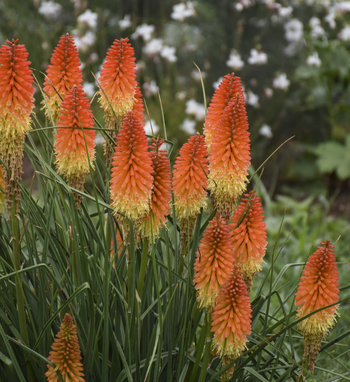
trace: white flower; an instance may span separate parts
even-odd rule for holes
[[[145,82],[143,85],[143,88],[146,96],[152,96],[158,93],[159,89],[159,88],[155,81],[153,80],[149,82]]]
[[[350,12],[350,1],[341,1],[335,5],[335,9],[343,13]]]
[[[248,63],[252,65],[261,65],[266,64],[268,59],[267,54],[261,51],[257,51],[256,49],[251,49],[250,51],[250,55],[248,59]]]
[[[131,22],[130,15],[125,15],[123,19],[118,22],[119,28],[122,30],[124,30],[130,27],[131,26]]]
[[[308,57],[306,61],[307,65],[310,66],[314,66],[319,67],[321,65],[321,61],[317,52],[315,52],[309,56]]]
[[[244,9],[243,4],[239,3],[236,3],[235,6],[236,11],[240,12]]]
[[[94,63],[98,61],[99,57],[97,53],[96,52],[92,52],[89,56],[89,61],[90,63]]]
[[[89,31],[84,35],[81,37],[76,35],[76,31],[73,31],[74,39],[78,50],[83,52],[87,52],[92,45],[96,42],[96,36],[94,32],[90,31]]]
[[[293,8],[291,6],[283,7],[282,6],[278,8],[278,13],[281,18],[287,18],[291,16],[292,14]]]
[[[239,70],[243,68],[244,66],[244,62],[241,58],[240,54],[235,50],[232,50],[230,54],[229,58],[226,63],[226,65],[230,68],[237,70]]]
[[[177,99],[182,100],[184,100],[185,99],[187,94],[186,91],[180,91],[176,93],[176,95]]]
[[[161,47],[160,55],[168,61],[171,62],[176,62],[177,60],[176,54],[176,50],[174,47],[170,47],[170,46],[165,45]]]
[[[213,88],[216,90],[220,84],[223,78],[224,77],[220,77],[217,81],[213,83]]]
[[[266,124],[263,124],[259,130],[259,134],[267,138],[271,138],[273,136],[270,126]]]
[[[292,19],[285,24],[285,37],[287,41],[292,42],[296,42],[300,40],[302,38],[303,34],[303,24],[297,19]]]
[[[98,14],[94,12],[93,12],[89,9],[88,8],[85,12],[78,16],[77,21],[81,24],[87,25],[89,28],[94,29],[97,27],[98,18]]]
[[[157,54],[159,54],[163,47],[163,43],[161,39],[156,38],[151,40],[143,47],[143,51],[146,55],[150,56],[153,56]]]
[[[273,95],[273,90],[270,88],[266,88],[264,91],[264,93],[266,97],[267,98],[271,98]]]
[[[186,102],[186,114],[191,115],[193,115],[197,121],[201,121],[204,120],[205,116],[205,110],[204,105],[199,103],[193,99],[191,99]]]
[[[320,23],[320,19],[316,17],[312,17],[309,22],[309,24],[311,28],[311,36],[312,38],[316,38],[324,36],[325,32],[323,28]]]
[[[336,26],[335,17],[335,13],[334,8],[331,8],[325,18],[325,20],[328,24],[331,29],[334,29]]]
[[[105,138],[98,132],[96,133],[95,144],[98,145],[103,145],[105,142]]]
[[[40,5],[38,12],[43,16],[48,19],[50,19],[54,20],[58,18],[62,10],[62,5],[57,3],[53,1],[43,1]]]
[[[273,83],[273,87],[277,89],[284,90],[285,90],[289,87],[290,83],[286,75],[286,73],[282,73],[280,74],[274,78]]]
[[[201,81],[201,79],[205,79],[207,74],[206,73],[202,71],[199,71],[196,69],[191,72],[191,76],[194,80],[199,81]]]
[[[155,26],[154,25],[142,24],[138,26],[135,31],[131,36],[133,39],[137,39],[139,37],[143,38],[144,41],[147,41],[151,40],[153,32],[154,32],[155,28]]]
[[[258,107],[259,105],[259,97],[251,91],[248,91],[246,94],[246,100],[247,104],[254,107]]]
[[[154,135],[158,133],[160,129],[159,127],[153,119],[151,119],[147,121],[144,127],[145,133],[147,135]]]
[[[179,128],[185,132],[190,135],[194,135],[196,132],[195,125],[196,127],[196,122],[192,120],[186,118],[180,126],[181,127]]]
[[[171,14],[171,18],[178,21],[183,21],[187,18],[193,16],[195,13],[194,5],[195,3],[191,1],[189,1],[185,3],[180,3],[173,6],[172,12]]]
[[[84,91],[89,98],[93,97],[95,93],[95,85],[94,83],[90,83],[86,82],[87,83],[84,83],[83,87]]]
[[[339,39],[343,41],[349,41],[350,39],[350,26],[346,26],[339,32],[338,37]]]

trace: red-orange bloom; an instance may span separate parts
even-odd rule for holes
[[[183,145],[175,162],[173,174],[173,189],[175,204],[176,215],[179,220],[185,220],[195,218],[199,213],[201,208],[206,206],[206,201],[207,175],[208,170],[207,155],[207,151],[203,135],[197,134],[189,138],[188,142]]]
[[[34,93],[32,70],[29,68],[28,53],[24,45],[17,45],[18,40],[8,41],[0,47],[0,156],[5,165],[11,170],[10,178],[6,170],[5,177],[7,196],[13,191],[19,196],[19,192],[17,184],[21,177],[21,171],[23,152],[23,146],[26,134],[30,127],[30,117],[34,104],[33,92]]]
[[[113,119],[113,111],[120,119],[127,113],[132,110],[135,99],[135,89],[137,85],[136,78],[136,68],[134,50],[129,42],[128,37],[120,40],[115,39],[112,45],[108,50],[105,61],[102,68],[99,80],[101,89],[100,92],[100,102],[106,114],[107,119]]]
[[[48,364],[48,370],[45,374],[49,382],[58,382],[61,380],[57,372],[58,370],[64,382],[84,382],[83,367],[81,361],[81,356],[76,326],[70,314],[66,313],[57,335],[52,346],[52,349],[48,358],[51,362],[55,364],[55,368]]]
[[[218,124],[225,109],[231,99],[235,97],[237,93],[242,93],[239,77],[237,77],[232,73],[231,73],[224,76],[218,87],[215,92],[212,98],[205,118],[204,129],[204,133],[205,139],[208,149],[210,149],[213,137],[219,128]]]
[[[75,85],[82,85],[83,80],[80,65],[81,65],[78,52],[73,37],[67,33],[67,34],[61,36],[57,46],[54,51],[51,57],[50,63],[46,71],[47,75],[44,82],[44,91],[48,97],[46,101],[49,109],[45,112],[49,118],[52,115],[54,122],[56,122],[58,113],[62,100],[70,89]]]
[[[245,107],[245,103],[239,77],[235,77],[236,93],[225,108],[215,130],[209,152],[209,187],[215,200],[219,213],[228,218],[232,211],[234,203],[246,188],[248,169],[250,162],[250,142],[247,117]]]
[[[139,86],[137,86],[135,90],[135,101],[133,105],[132,112],[135,117],[139,119],[141,124],[144,126],[145,124],[145,115],[144,110],[143,97]]]
[[[216,353],[227,360],[232,360],[238,358],[246,346],[247,338],[251,331],[251,314],[252,312],[247,287],[242,277],[239,267],[235,266],[229,278],[225,283],[219,293],[212,315],[212,332],[214,332],[213,344],[213,348]]]
[[[205,231],[198,250],[196,260],[194,266],[194,282],[197,292],[197,298],[201,307],[211,310],[215,304],[215,300],[219,293],[221,287],[231,274],[234,264],[234,253],[232,247],[232,237],[227,222],[221,217],[215,217],[209,224]]]
[[[63,100],[59,113],[57,126],[59,127],[55,138],[55,148],[58,172],[64,176],[70,185],[81,190],[83,187],[85,177],[89,172],[90,166],[93,166],[93,162],[95,154],[95,141],[96,135],[95,130],[91,130],[94,125],[93,116],[90,108],[90,103],[85,94],[82,86],[74,86],[66,95]]]
[[[241,267],[243,278],[250,284],[252,281],[255,274],[263,269],[261,266],[266,250],[267,243],[266,226],[263,219],[264,218],[262,206],[259,197],[253,192],[244,195],[241,202],[234,212],[230,226],[233,238],[233,249],[236,261]]]
[[[153,169],[153,186],[151,200],[150,212],[142,223],[141,228],[140,228],[142,236],[148,237],[153,241],[157,235],[158,236],[161,225],[166,223],[166,218],[169,212],[170,206],[169,204],[171,199],[171,180],[170,165],[166,151],[160,149],[160,145],[165,141],[161,140],[157,141],[153,138],[153,142],[151,154]]]
[[[118,134],[115,152],[113,159],[111,174],[111,193],[112,205],[116,213],[119,212],[129,219],[137,220],[143,217],[150,209],[150,205],[153,183],[151,154],[148,150],[148,144],[144,129],[139,119],[129,113],[124,119],[120,130]]]

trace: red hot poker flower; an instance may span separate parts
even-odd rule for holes
[[[205,231],[199,247],[194,267],[195,273],[194,278],[194,282],[196,286],[197,294],[197,298],[201,307],[211,310],[215,304],[215,301],[223,284],[231,275],[234,264],[234,254],[232,246],[232,237],[227,222],[221,217],[215,217],[209,224]]]
[[[55,148],[58,172],[63,175],[71,186],[79,190],[83,190],[85,176],[88,174],[93,162],[95,154],[95,141],[96,135],[95,130],[91,130],[94,125],[93,116],[90,107],[90,103],[83,90],[82,86],[74,86],[64,97],[58,117],[58,121],[57,125],[58,129],[55,138]],[[77,196],[78,206],[81,198]]]
[[[51,362],[55,364],[55,369],[49,364],[47,364],[48,370],[45,375],[46,375],[48,382],[58,382],[61,380],[57,372],[59,371],[64,381],[69,382],[84,382],[83,367],[81,361],[81,356],[76,326],[70,314],[66,313],[57,335],[52,346],[52,349],[48,358]]]
[[[170,165],[166,151],[159,148],[164,141],[162,140],[157,141],[153,138],[153,142],[151,154],[153,169],[153,187],[152,191],[150,212],[142,223],[141,228],[140,228],[142,236],[148,237],[153,241],[157,235],[158,236],[161,225],[166,223],[166,218],[169,212],[170,206],[169,204],[171,199],[171,180]]]
[[[201,208],[206,205],[207,174],[208,170],[207,155],[207,151],[203,135],[197,134],[189,138],[188,142],[183,145],[175,162],[173,174],[173,188],[176,214],[179,220],[194,219],[199,213]]]
[[[101,72],[99,80],[101,89],[100,92],[100,102],[106,114],[106,118],[110,120],[114,119],[113,111],[120,120],[127,113],[132,110],[135,99],[135,90],[137,85],[136,78],[136,68],[134,50],[127,38],[119,40],[115,40],[109,49],[104,63]]]
[[[338,279],[338,273],[333,249],[334,248],[330,241],[324,241],[310,257],[304,268],[302,276],[299,283],[295,301],[298,310],[297,317],[303,317],[311,313],[316,310],[338,302],[339,298]],[[337,306],[335,305],[318,312],[300,322],[298,326],[305,338],[304,361],[308,362],[309,368],[313,371],[316,360],[321,344],[323,338],[335,323]]]
[[[49,109],[46,113],[48,117],[52,116],[55,123],[62,100],[70,89],[74,86],[82,85],[83,80],[80,65],[81,65],[78,52],[73,37],[67,33],[67,34],[61,36],[57,46],[52,54],[49,65],[46,72],[47,76],[44,82],[44,91],[48,97],[46,102]]]
[[[216,353],[225,360],[232,360],[238,358],[246,346],[247,338],[251,331],[251,314],[252,312],[246,284],[243,280],[241,274],[239,267],[235,266],[229,278],[225,283],[219,293],[212,315],[212,332],[214,333],[213,344],[213,348]]]
[[[218,124],[226,107],[231,100],[235,97],[237,93],[242,93],[240,79],[232,73],[225,75],[215,92],[211,100],[205,120],[204,127],[204,131],[205,139],[208,149],[210,149],[213,138],[216,132],[221,127]]]
[[[243,277],[249,287],[256,273],[262,270],[261,266],[266,250],[267,243],[266,226],[263,219],[264,217],[260,199],[255,192],[251,192],[244,195],[241,202],[234,212],[230,226],[232,231],[233,243],[233,249],[236,261],[241,267]]]
[[[250,163],[250,142],[248,128],[248,124],[243,93],[239,84],[238,90],[236,94],[229,102],[223,112],[220,120],[215,131],[209,152],[209,187],[216,204],[219,213],[226,218],[230,216],[235,202],[245,189],[247,180],[248,171],[248,167]]]
[[[124,117],[124,121],[118,134],[115,152],[113,159],[111,174],[111,193],[112,205],[116,213],[119,212],[127,217],[136,221],[142,218],[150,209],[150,205],[153,183],[151,154],[148,151],[148,145],[144,130],[140,120],[131,113]]]
[[[23,145],[27,132],[30,128],[30,117],[34,104],[34,100],[33,96],[34,92],[32,71],[29,66],[28,53],[24,45],[18,44],[18,40],[8,41],[0,47],[0,156],[5,165],[11,170],[11,175],[5,170],[5,179],[7,200],[13,192],[19,199],[19,192],[18,183],[21,178],[21,172],[23,152]]]

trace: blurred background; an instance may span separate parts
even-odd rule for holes
[[[257,168],[280,144],[290,137],[295,137],[273,156],[265,166],[262,178],[269,196],[274,197],[279,194],[287,194],[298,200],[308,196],[328,199],[332,214],[350,216],[349,190],[350,164],[350,1],[314,0],[296,1],[252,0],[199,0],[193,1],[165,0],[95,0],[48,0],[1,0],[0,5],[0,42],[4,43],[6,39],[17,38],[26,45],[39,83],[43,83],[43,74],[61,34],[68,32],[74,35],[81,58],[86,92],[92,100],[96,115],[102,122],[103,116],[94,95],[97,88],[94,77],[98,77],[105,54],[115,38],[129,37],[135,49],[137,60],[138,80],[142,88],[154,132],[164,135],[159,93],[163,107],[168,138],[175,142],[175,154],[188,137],[197,131],[202,132],[205,115],[205,104],[209,102],[221,78],[232,71],[241,77],[244,86],[252,143],[253,167]],[[44,118],[37,107],[38,118]]]

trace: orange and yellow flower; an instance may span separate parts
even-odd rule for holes
[[[63,99],[70,89],[74,86],[82,85],[83,80],[80,65],[81,65],[78,52],[73,37],[67,33],[67,34],[61,36],[57,46],[52,54],[49,65],[46,71],[47,76],[45,78],[43,91],[47,94],[46,104],[44,100],[43,105],[47,105],[46,114],[49,119],[52,116],[54,122],[56,123],[60,106]]]
[[[216,299],[222,286],[231,274],[234,264],[234,253],[232,247],[232,238],[227,222],[221,217],[215,217],[209,224],[205,231],[198,250],[196,260],[194,266],[194,282],[197,292],[197,298],[200,306],[210,310],[214,307]]]
[[[230,226],[232,231],[233,243],[233,249],[236,261],[241,267],[243,277],[249,287],[256,273],[262,270],[263,257],[265,255],[267,243],[266,226],[263,219],[264,218],[262,206],[259,198],[254,191],[244,195],[241,202],[234,212]]]
[[[106,120],[114,120],[114,112],[121,121],[124,115],[131,111],[135,100],[135,93],[137,84],[136,79],[136,68],[134,50],[127,37],[121,40],[115,39],[112,45],[108,50],[105,61],[102,68],[99,80],[100,86],[100,103],[106,114]]]
[[[239,267],[234,266],[231,274],[220,291],[212,314],[212,332],[214,333],[213,342],[213,351],[226,361],[237,359],[246,348],[247,336],[251,331],[251,313],[252,313],[250,301],[246,284],[243,280]]]
[[[135,117],[139,119],[143,127],[145,124],[145,114],[144,110],[143,97],[139,86],[137,86],[135,90],[135,101],[133,105],[132,112]]]
[[[220,127],[218,124],[226,107],[231,99],[235,97],[237,93],[242,93],[239,77],[237,77],[232,73],[231,73],[224,76],[218,87],[215,92],[212,98],[205,118],[204,129],[204,134],[207,147],[210,149],[213,138],[216,132]]]
[[[82,191],[84,186],[85,176],[89,173],[91,166],[93,169],[93,164],[95,153],[95,142],[96,134],[94,129],[93,131],[94,122],[92,113],[90,109],[90,103],[86,96],[82,86],[75,86],[65,95],[59,112],[57,125],[58,129],[55,138],[55,145],[56,161],[58,172],[65,177],[69,185],[77,189]]]
[[[250,162],[250,142],[245,104],[244,98],[240,82],[239,77],[235,77],[236,94],[230,100],[223,111],[220,119],[215,129],[215,134],[211,136],[211,144],[209,152],[209,188],[219,213],[227,219],[232,212],[234,204],[239,196],[244,192],[248,178],[248,169]]]
[[[124,117],[123,123],[118,134],[115,152],[113,159],[111,174],[111,195],[112,203],[115,213],[120,213],[126,217],[137,221],[150,211],[150,204],[152,195],[153,179],[152,159],[148,147],[147,139],[142,125],[139,119],[130,113]]]
[[[169,213],[171,196],[171,177],[169,160],[166,151],[160,149],[160,145],[165,141],[161,140],[157,141],[154,138],[151,153],[153,172],[153,187],[151,197],[150,211],[142,222],[140,229],[142,236],[147,237],[154,241],[154,240],[159,234],[160,229],[163,224],[165,224],[168,213]]]
[[[297,317],[301,318],[317,310],[338,302],[339,298],[338,279],[338,274],[333,247],[330,241],[324,241],[310,257],[306,264],[297,290],[295,302],[298,308]],[[298,327],[304,335],[305,341],[304,358],[308,363],[310,370],[313,371],[316,360],[321,344],[323,338],[336,321],[337,305],[333,305],[314,314],[306,318],[299,323]]]
[[[21,178],[21,172],[23,153],[23,147],[26,135],[30,127],[30,117],[34,104],[34,100],[33,96],[34,92],[32,71],[29,66],[28,53],[24,45],[18,44],[18,40],[8,41],[0,47],[0,155],[1,159],[10,172],[4,171],[7,201],[10,197],[10,194],[15,194],[19,200],[19,188],[18,183]]]
[[[208,172],[207,153],[204,137],[198,133],[189,138],[188,142],[183,145],[175,162],[173,174],[173,190],[176,215],[179,220],[194,219],[199,213],[201,208],[206,206],[207,172]]]
[[[55,368],[48,364],[48,370],[45,375],[46,375],[48,382],[58,382],[61,380],[58,373],[59,372],[64,382],[84,382],[83,367],[81,361],[81,356],[78,337],[77,333],[77,329],[72,317],[69,313],[66,313],[57,335],[52,346],[52,349],[48,358],[51,362],[55,364]]]

